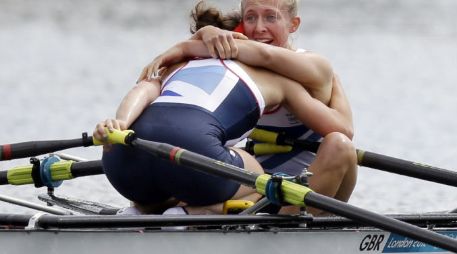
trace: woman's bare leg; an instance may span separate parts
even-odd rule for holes
[[[324,139],[316,155],[316,160],[309,166],[309,171],[313,173],[309,180],[310,188],[316,192],[326,196],[335,198],[342,201],[347,202],[349,199],[355,186],[357,178],[357,157],[356,152],[351,140],[341,133],[329,133]],[[318,215],[323,212],[314,208],[307,208],[307,211],[314,215]]]
[[[308,169],[314,174],[309,179],[310,188],[317,193],[346,202],[348,201],[356,184],[357,174],[357,157],[355,149],[351,141],[344,135],[340,133],[331,133],[324,138],[320,146],[315,159]],[[296,206],[283,206],[280,211],[281,214],[299,214],[300,208]],[[311,207],[305,209],[314,216],[325,215],[326,213],[318,209]]]

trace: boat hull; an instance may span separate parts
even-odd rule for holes
[[[183,231],[167,230],[114,229],[108,230],[17,230],[0,230],[0,253],[38,253],[59,254],[66,253],[70,254],[93,253],[120,253],[124,254],[143,253],[179,254],[186,253],[218,253],[222,254],[245,253],[304,253],[308,254],[337,253],[351,254],[352,253],[450,253],[429,245],[394,234],[380,230],[350,229],[329,229],[325,230],[305,229],[282,229],[262,231],[254,230],[187,230]],[[457,230],[451,230],[447,229],[439,232],[452,237],[457,238]]]

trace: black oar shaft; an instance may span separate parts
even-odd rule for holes
[[[322,142],[313,142],[302,140],[294,140],[296,141],[288,140],[290,141],[283,143],[286,144],[291,143],[290,145],[294,147],[295,148],[302,149],[315,153],[317,152],[321,143]]]
[[[251,187],[255,187],[255,181],[259,175],[249,171],[243,170],[235,166],[218,161],[199,154],[164,143],[160,143],[139,139],[135,139],[132,144],[160,158],[172,160],[174,162],[202,172],[232,179],[240,183]]]
[[[397,174],[416,178],[424,180],[457,187],[457,172],[419,163],[384,155],[358,149],[357,148],[358,161],[358,165]],[[319,142],[309,142],[297,140],[294,144],[294,147],[299,148],[313,152],[316,152],[320,144]]]
[[[71,172],[74,178],[79,177],[93,175],[104,174],[103,168],[101,160],[95,160],[93,161],[76,162],[71,165]]]
[[[7,172],[9,171],[0,171],[0,185],[4,185],[8,184]]]
[[[457,187],[457,172],[452,171],[427,165],[405,160],[374,153],[360,150],[358,150],[358,161],[360,166],[364,166],[378,169],[389,172],[403,175],[417,178],[434,182],[448,185]]]
[[[8,160],[22,158],[30,157],[62,150],[76,147],[87,146],[93,145],[92,138],[84,136],[83,138],[63,140],[32,141],[12,144],[6,144],[0,146],[0,160]]]
[[[457,240],[451,238],[416,226],[368,211],[319,194],[311,192],[305,197],[304,202],[308,205],[346,217],[366,224],[372,226],[412,238],[450,251],[457,252]]]

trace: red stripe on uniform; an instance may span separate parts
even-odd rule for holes
[[[264,113],[265,115],[270,114],[272,114],[280,110],[281,106],[280,104],[278,105],[276,105],[274,109],[273,107],[273,109],[268,111],[264,111]]]

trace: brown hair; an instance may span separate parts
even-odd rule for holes
[[[206,1],[199,1],[191,12],[191,20],[192,18],[190,29],[191,33],[193,34],[201,28],[205,26],[210,25],[226,30],[232,31],[241,21],[242,17],[240,11],[235,11],[228,13],[224,15],[220,10],[216,8],[211,6],[207,6]]]

